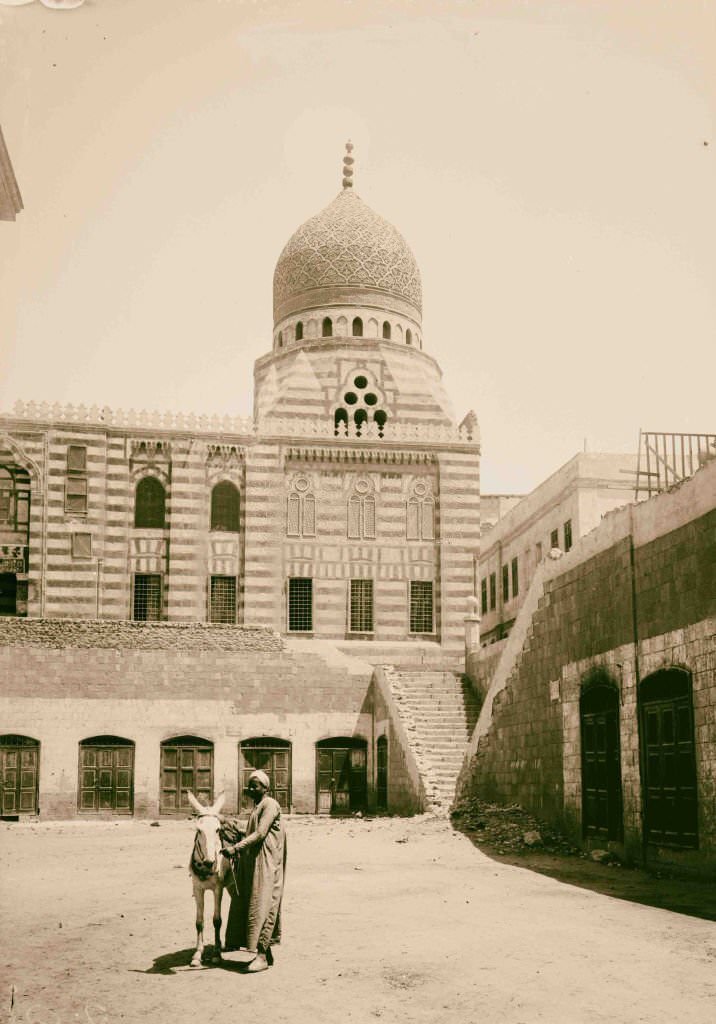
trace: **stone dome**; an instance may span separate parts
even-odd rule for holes
[[[275,268],[273,287],[274,320],[277,324],[284,316],[318,305],[358,300],[407,313],[420,323],[422,300],[421,278],[416,260],[402,235],[396,228],[369,208],[351,188],[345,188],[325,209],[305,222],[291,237],[281,253]]]

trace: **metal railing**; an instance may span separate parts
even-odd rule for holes
[[[671,487],[694,474],[699,468],[712,459],[716,458],[716,434],[698,434],[651,432],[640,430],[635,496],[637,501],[644,497],[650,497]]]

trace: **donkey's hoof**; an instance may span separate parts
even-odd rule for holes
[[[200,968],[202,965],[202,961],[201,956],[197,957],[193,957],[190,963],[190,968]]]

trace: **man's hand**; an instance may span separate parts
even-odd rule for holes
[[[228,857],[234,856],[237,850],[237,846],[230,844],[224,844],[221,849],[222,854]]]

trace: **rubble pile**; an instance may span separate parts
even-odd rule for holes
[[[537,819],[517,805],[501,806],[470,797],[457,801],[451,812],[451,819],[455,828],[469,836],[480,847],[484,847],[497,854],[512,855],[537,850],[568,856],[585,856],[584,852],[576,846],[553,826]]]

